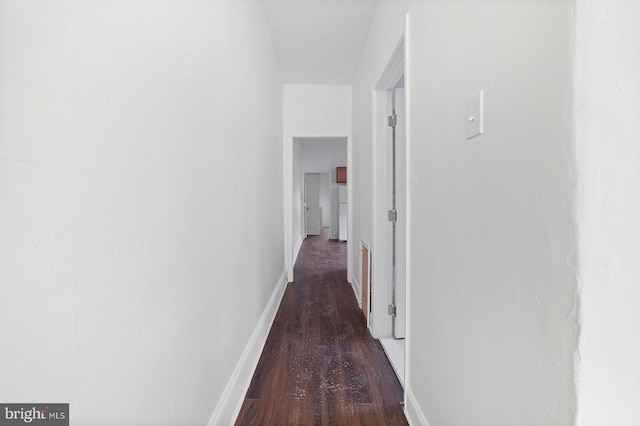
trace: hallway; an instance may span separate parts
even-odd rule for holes
[[[51,402],[70,404],[69,425],[225,426],[238,424],[386,424],[492,426],[640,426],[640,119],[640,1],[618,0],[325,0],[58,0],[0,0],[0,379],[0,417],[8,415],[2,404],[23,404],[24,412]],[[331,202],[322,202],[321,218],[346,219],[347,245],[315,237],[305,241],[305,174],[327,175]],[[403,395],[377,342],[405,335]],[[353,295],[372,295],[368,333]],[[393,252],[393,227],[407,238]],[[396,203],[392,192],[394,162],[405,166],[396,171]]]
[[[288,285],[236,424],[240,425],[271,424],[403,425],[407,424],[401,403],[403,391],[378,341],[372,338],[364,324],[364,320],[350,285],[346,280],[346,244],[328,239],[328,229],[324,228],[320,236],[306,238],[295,265],[295,282]]]

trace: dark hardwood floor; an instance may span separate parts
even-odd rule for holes
[[[236,423],[242,425],[408,425],[403,412],[402,399],[403,391],[379,342],[372,337],[365,326],[364,317],[358,305],[350,285],[346,280],[346,243],[328,240],[326,228],[321,236],[306,238],[294,269],[295,282],[288,284],[261,357]]]

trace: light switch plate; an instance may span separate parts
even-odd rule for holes
[[[484,91],[480,90],[479,92],[467,100],[466,107],[466,138],[467,140],[483,134],[484,130],[483,125],[483,111]]]

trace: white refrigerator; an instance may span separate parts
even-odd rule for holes
[[[346,185],[340,185],[338,189],[339,215],[339,235],[338,239],[341,241],[347,241],[348,229],[348,218],[347,220],[348,212],[348,191]]]

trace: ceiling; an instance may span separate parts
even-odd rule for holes
[[[314,84],[351,84],[370,26],[377,0],[260,0],[285,83]]]

